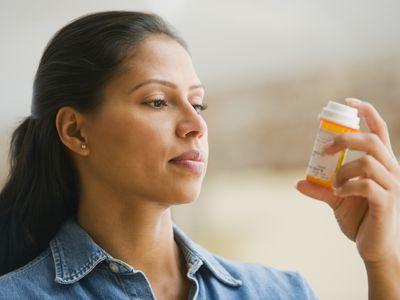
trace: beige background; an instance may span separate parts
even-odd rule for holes
[[[321,108],[329,100],[343,101],[344,97],[351,96],[369,100],[379,109],[389,126],[395,153],[399,154],[400,140],[399,98],[400,60],[400,23],[398,16],[400,2],[396,1],[287,1],[204,0],[192,1],[177,0],[171,1],[125,1],[73,0],[63,3],[47,0],[29,1],[0,1],[0,86],[2,94],[0,105],[0,181],[4,181],[7,173],[6,157],[11,132],[21,118],[29,114],[33,77],[43,49],[54,32],[73,19],[86,13],[108,9],[148,10],[159,13],[173,24],[188,42],[196,68],[207,90],[206,101],[210,108],[204,115],[209,126],[210,154],[209,168],[201,196],[195,203],[174,209],[174,219],[193,239],[218,254],[235,260],[256,262],[282,269],[299,271],[305,276],[321,299],[367,299],[367,284],[363,264],[353,243],[342,235],[328,206],[299,194],[293,187],[295,181],[303,177],[318,125],[317,116]],[[355,159],[359,153],[350,155],[349,159]]]

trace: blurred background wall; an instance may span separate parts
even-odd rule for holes
[[[334,1],[311,0],[307,1],[229,0],[175,1],[71,0],[62,2],[49,0],[25,1],[2,1],[0,3],[0,86],[1,90],[0,111],[0,179],[3,183],[8,170],[7,155],[10,134],[19,121],[30,112],[33,77],[41,55],[50,37],[69,21],[89,12],[120,9],[153,11],[160,14],[174,25],[188,42],[197,71],[207,90],[206,101],[210,107],[204,114],[209,127],[210,155],[209,167],[201,196],[195,203],[174,209],[174,219],[192,238],[218,254],[235,260],[255,262],[282,269],[297,270],[305,276],[321,299],[367,299],[367,283],[362,262],[353,243],[342,235],[328,206],[299,194],[294,187],[295,180],[303,178],[318,124],[317,116],[321,108],[329,100],[341,101],[348,96],[366,99],[375,105],[388,123],[395,153],[399,154],[400,120],[397,115],[400,110],[400,21],[398,17],[400,2],[387,0],[377,1],[340,0]]]

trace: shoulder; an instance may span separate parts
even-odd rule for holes
[[[268,266],[258,264],[237,262],[214,255],[214,257],[232,276],[238,279],[242,282],[242,289],[247,290],[254,296],[255,291],[260,298],[274,295],[275,297],[279,294],[279,299],[318,299],[306,280],[299,272],[291,271],[284,271]]]
[[[6,274],[0,276],[0,299],[19,299],[33,295],[46,285],[54,281],[54,266],[50,249],[48,248],[33,260],[20,268]]]

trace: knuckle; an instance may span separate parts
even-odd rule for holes
[[[359,159],[359,164],[360,168],[366,171],[371,169],[373,163],[374,163],[373,159],[370,155],[366,155]]]
[[[368,108],[370,110],[371,110],[375,109],[373,105],[368,101],[363,101],[364,106]]]
[[[370,191],[371,193],[374,189],[374,184],[372,180],[370,179],[366,179],[362,181],[361,186],[362,190],[363,190],[369,193]]]
[[[374,145],[378,144],[380,140],[379,141],[379,137],[375,134],[372,133],[368,134],[367,138],[369,143]]]
[[[364,101],[363,100],[364,107],[366,107],[368,111],[369,112],[371,113],[372,112],[376,109],[375,108],[371,103],[372,102]]]

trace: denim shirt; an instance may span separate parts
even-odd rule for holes
[[[28,264],[18,269],[0,277],[0,299],[113,299],[156,299],[148,280],[143,272],[134,269],[122,261],[114,258],[93,241],[90,237],[74,220],[70,219],[65,223],[44,252]],[[317,299],[315,295],[307,283],[299,273],[295,272],[280,271],[273,268],[252,264],[238,263],[224,259],[212,254],[190,240],[178,227],[174,225],[174,237],[185,257],[187,265],[187,276],[192,285],[189,295],[189,299],[241,299]]]

